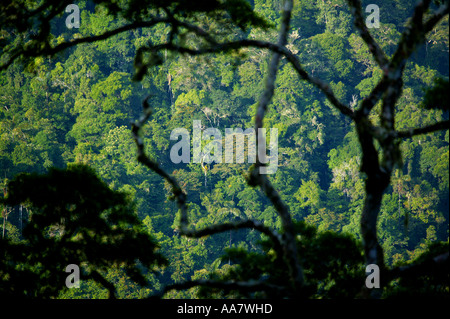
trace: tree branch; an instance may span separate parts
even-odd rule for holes
[[[388,65],[388,60],[385,55],[385,54],[378,44],[373,38],[367,28],[365,22],[362,12],[362,6],[360,0],[347,0],[351,12],[355,20],[354,23],[359,32],[361,37],[367,45],[368,48],[378,65],[383,69]]]
[[[264,41],[247,39],[242,40],[213,44],[212,46],[199,49],[195,49],[174,45],[170,43],[161,44],[150,47],[142,48],[143,51],[152,52],[157,52],[166,49],[170,51],[175,51],[183,54],[187,54],[192,56],[216,53],[224,53],[235,50],[251,47],[263,49],[267,49],[273,52],[283,55],[291,64],[300,77],[302,79],[310,83],[322,91],[331,104],[339,110],[344,115],[353,118],[354,114],[353,110],[348,106],[340,102],[336,97],[330,86],[318,78],[310,75],[302,66],[297,56],[295,55],[285,47],[274,43]]]
[[[422,25],[424,25],[424,29],[426,33],[432,30],[439,22],[445,15],[449,14],[449,1],[447,0],[444,4],[440,6],[428,20]]]
[[[259,185],[271,200],[281,217],[285,233],[281,245],[284,249],[284,256],[288,264],[295,286],[301,286],[303,282],[303,272],[299,264],[294,230],[290,214],[287,207],[282,201],[279,195],[270,183],[266,176],[259,175],[252,182],[254,186]],[[262,127],[263,118],[268,105],[273,95],[275,85],[274,85],[279,62],[282,52],[275,51],[269,64],[269,70],[266,80],[266,87],[260,100],[258,105],[255,123],[256,128]],[[256,42],[250,42],[238,41],[233,43],[218,44],[210,48],[196,50],[177,46],[170,42],[165,44],[142,48],[143,51],[157,52],[163,49],[167,49],[192,55],[196,55],[222,51],[225,52],[234,48],[240,48],[247,44],[251,44],[256,45]],[[174,194],[178,201],[181,210],[180,223],[180,233],[191,237],[199,235],[216,233],[220,230],[228,230],[231,224],[223,226],[211,227],[203,232],[188,229],[188,220],[187,211],[185,203],[185,194],[180,200],[179,195]],[[149,159],[143,152],[143,141],[139,140],[138,133],[139,129],[148,118],[144,115],[139,122],[133,126],[133,133],[139,150],[138,155],[138,160],[145,165],[167,179],[170,177],[166,174],[158,171],[158,165]],[[291,11],[292,11],[292,1],[289,0],[284,2],[284,7],[282,15],[282,21],[277,46],[279,48],[283,48],[286,43]],[[272,232],[267,232],[267,229],[259,227],[254,229],[259,229],[268,234],[273,239],[278,239]],[[255,223],[251,222],[248,224],[242,223],[237,227],[254,227]],[[169,180],[175,193],[179,187],[176,182]],[[202,32],[200,28],[193,30],[198,34]],[[255,168],[252,172],[259,172]]]
[[[424,13],[429,6],[430,0],[425,0],[418,3],[416,7],[412,18],[409,24],[403,32],[399,43],[397,49],[388,65],[387,66],[381,58],[382,54],[374,44],[373,39],[365,38],[361,35],[368,45],[370,51],[376,60],[380,60],[383,72],[383,76],[376,86],[366,98],[364,98],[358,111],[360,116],[367,116],[386,91],[392,84],[397,82],[401,79],[406,61],[414,51],[419,43],[424,42],[426,33],[430,31],[449,11],[448,1],[437,10],[424,25],[422,21]],[[360,1],[358,0],[348,0],[350,6],[355,7]],[[365,26],[362,26],[361,32],[369,34],[367,29],[364,31]],[[360,18],[355,18],[357,23],[361,23]]]
[[[431,274],[435,274],[443,271],[448,273],[449,261],[449,252],[447,252],[431,258],[418,263],[415,263],[404,266],[396,267],[388,271],[385,276],[386,276],[385,280],[388,282],[397,278],[406,277],[417,277],[422,275]]]
[[[266,175],[260,175],[259,168],[262,164],[257,160],[255,165],[251,167],[249,185],[259,185],[271,201],[280,216],[283,230],[282,246],[284,250],[284,256],[287,263],[291,279],[295,290],[299,290],[303,285],[304,280],[303,275],[303,270],[299,262],[295,233],[293,224],[288,207],[284,204],[278,192],[274,189]],[[257,146],[261,143],[265,143],[265,136],[259,136],[259,128],[263,128],[263,120],[269,104],[273,96],[275,87],[276,76],[278,69],[278,65],[282,55],[278,52],[273,52],[269,65],[265,83],[265,88],[258,102],[255,119],[255,130],[257,133]],[[285,0],[283,3],[283,9],[281,17],[281,23],[277,43],[277,47],[285,47],[287,42],[288,32],[293,4],[293,0]]]
[[[145,154],[144,145],[143,139],[139,136],[139,132],[146,122],[152,113],[151,108],[147,101],[151,96],[147,96],[143,102],[143,113],[139,119],[134,123],[132,123],[132,134],[136,144],[137,148],[137,160],[148,168],[156,173],[166,180],[172,187],[172,191],[176,200],[181,213],[180,223],[182,224],[181,230],[184,231],[185,230],[185,226],[188,222],[187,218],[187,214],[186,195],[182,190],[175,178],[174,178],[162,169],[156,162],[152,160]]]
[[[272,57],[269,63],[268,70],[265,81],[265,88],[258,102],[255,120],[255,131],[258,132],[258,129],[263,127],[263,120],[269,104],[272,98],[274,93],[276,76],[278,69],[278,65],[281,58],[281,54],[276,51],[272,53]],[[293,4],[292,0],[285,0],[283,3],[283,9],[281,17],[281,23],[277,43],[277,47],[285,47],[287,40],[289,26]]]
[[[250,292],[261,291],[273,290],[281,292],[287,289],[282,286],[273,285],[263,281],[221,281],[200,279],[196,280],[187,281],[166,286],[163,290],[151,296],[150,298],[161,298],[168,292],[172,290],[183,290],[188,289],[199,286],[206,286],[210,288],[215,288],[229,291],[234,290]]]
[[[149,28],[154,26],[160,23],[168,23],[170,19],[166,18],[159,18],[155,17],[152,21],[138,21],[116,28],[116,29],[107,31],[99,35],[86,37],[72,40],[68,42],[64,42],[53,47],[49,47],[47,46],[41,49],[37,49],[36,47],[32,46],[29,48],[25,47],[20,49],[11,56],[5,63],[0,66],[0,71],[7,69],[11,64],[21,56],[32,57],[36,57],[44,55],[54,55],[64,50],[77,45],[85,43],[91,43],[107,39],[118,34],[132,30],[140,28]]]
[[[187,237],[195,238],[199,238],[231,230],[246,229],[255,229],[268,236],[274,243],[278,254],[282,257],[281,240],[280,235],[274,231],[267,227],[261,222],[253,220],[247,220],[243,221],[228,223],[217,224],[198,230],[185,230],[184,233]]]
[[[399,131],[394,133],[394,138],[410,138],[414,136],[419,135],[425,134],[441,130],[446,130],[450,128],[450,120],[447,120],[439,122],[420,128],[411,128],[407,130]]]
[[[189,224],[186,201],[186,195],[182,190],[175,178],[170,175],[161,168],[158,163],[152,160],[146,155],[144,150],[145,146],[143,140],[138,134],[151,115],[151,108],[148,103],[149,95],[143,102],[143,113],[139,119],[134,123],[132,123],[132,132],[137,148],[137,158],[139,162],[165,179],[172,187],[172,191],[177,202],[180,213],[180,233],[188,237],[198,238],[235,229],[239,229],[250,228],[255,229],[268,236],[273,241],[278,254],[282,257],[283,253],[281,246],[281,240],[279,234],[267,227],[262,222],[250,220],[234,223],[229,223],[213,225],[204,229],[198,230],[188,229]]]
[[[379,101],[386,90],[389,84],[387,80],[387,73],[385,73],[382,78],[375,87],[370,93],[369,95],[362,100],[360,108],[356,111],[357,115],[357,117],[361,118],[362,117],[367,117],[371,111]]]
[[[222,43],[218,43],[208,32],[197,26],[187,22],[178,20],[172,17],[156,17],[150,21],[137,21],[113,30],[107,31],[99,35],[82,38],[67,42],[62,43],[54,47],[47,47],[40,49],[33,47],[17,50],[4,64],[0,65],[0,71],[6,69],[16,60],[21,56],[34,57],[45,55],[53,55],[74,46],[85,43],[91,43],[107,39],[115,35],[132,30],[142,28],[149,28],[161,23],[173,23],[190,31],[207,41],[212,46],[200,49],[192,49],[175,45],[171,42],[150,47],[142,51],[157,51],[166,49],[192,55],[199,55],[211,53],[226,52],[246,47],[252,47],[268,49],[276,53],[283,55],[292,65],[302,79],[312,84],[324,93],[327,99],[343,114],[353,118],[353,110],[340,102],[335,96],[330,86],[323,82],[319,79],[309,75],[303,68],[298,58],[283,45],[262,41],[245,39],[241,40]]]
[[[412,17],[408,25],[403,32],[396,51],[394,54],[389,66],[389,68],[394,74],[394,71],[399,69],[416,49],[419,44],[424,42],[426,34],[447,14],[449,13],[449,3],[447,1],[435,11],[427,22],[423,23],[423,17],[427,10],[431,1],[432,0],[422,0],[417,3]]]
[[[109,294],[108,298],[111,299],[116,299],[116,294],[115,296],[116,291],[115,290],[115,286],[103,277],[98,271],[94,270],[84,277],[86,277],[88,279],[90,278],[99,283],[105,288],[108,290],[108,294]]]

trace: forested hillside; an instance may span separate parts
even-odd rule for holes
[[[80,43],[56,54],[32,57],[25,61],[14,61],[0,73],[0,177],[4,198],[8,196],[9,184],[19,173],[49,174],[55,168],[94,172],[113,192],[124,193],[140,223],[139,232],[150,236],[167,262],[155,263],[154,272],[145,272],[148,285],[138,285],[119,267],[102,267],[103,278],[114,284],[118,298],[140,298],[150,296],[173,284],[202,279],[259,279],[271,276],[277,280],[287,274],[277,270],[276,250],[267,240],[267,235],[251,228],[229,230],[210,236],[191,238],[179,233],[180,213],[169,182],[139,163],[131,125],[142,116],[143,101],[149,96],[152,113],[141,132],[146,154],[175,179],[187,197],[190,226],[200,229],[223,223],[258,220],[271,229],[280,230],[284,222],[263,189],[247,185],[250,162],[238,163],[173,163],[170,150],[179,140],[170,138],[173,129],[184,128],[193,136],[194,120],[201,120],[201,129],[216,128],[224,135],[226,128],[254,128],[259,100],[264,92],[272,51],[249,46],[239,50],[197,55],[164,48],[157,52],[141,52],[142,46],[162,44],[173,36],[172,27],[166,24],[156,24],[150,28],[137,28],[91,43]],[[264,128],[278,128],[278,164],[276,173],[267,175],[306,241],[298,247],[306,281],[315,287],[309,296],[314,298],[342,296],[341,286],[353,298],[364,284],[365,277],[360,220],[365,198],[365,174],[360,171],[362,155],[355,124],[332,104],[318,87],[307,81],[300,81],[296,71],[288,59],[281,57],[272,100],[264,116]],[[383,197],[377,224],[379,241],[387,268],[417,260],[434,243],[449,244],[449,133],[446,129],[404,138],[398,145],[401,155]],[[292,10],[286,48],[298,58],[306,72],[328,84],[338,100],[354,111],[377,85],[384,73],[355,26],[352,11],[345,0],[296,0]],[[441,84],[448,93],[449,61],[448,14],[426,35],[426,42],[413,53],[404,66],[402,92],[396,104],[395,127],[399,131],[423,127],[449,119],[448,99],[436,95]],[[115,9],[87,1],[77,1],[80,11],[80,27],[69,29],[64,22],[69,13],[62,12],[51,20],[49,41],[53,46],[73,40],[96,36],[124,25],[130,17],[112,13]],[[219,31],[222,40],[253,39],[276,42],[282,20],[282,0],[249,0],[252,16]],[[388,58],[392,57],[414,10],[413,2],[405,0],[378,0],[380,27],[368,30]],[[15,245],[28,243],[22,232],[33,218],[33,211],[39,200],[24,196],[28,201],[2,202],[2,241]],[[69,289],[63,286],[55,295],[59,298],[108,298],[108,288],[82,276],[80,289]],[[195,288],[167,291],[165,298],[224,297],[225,293],[219,290],[203,290]],[[3,52],[22,41],[9,27],[0,28]],[[195,12],[186,16],[201,26],[219,24],[220,19],[199,18]],[[194,36],[187,31],[174,34],[178,44],[190,44]],[[381,101],[374,106],[369,120],[379,124],[378,113],[383,107]],[[361,1],[364,17],[370,15],[363,10],[371,1]],[[385,290],[386,295],[395,290],[395,283]],[[234,3],[238,13],[240,1],[218,1]],[[40,188],[45,181],[38,180],[33,187]],[[140,62],[154,64],[141,69]],[[337,263],[327,259],[337,255]],[[439,7],[436,1],[429,10]],[[230,296],[241,296],[235,290]]]

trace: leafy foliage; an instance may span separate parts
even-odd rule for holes
[[[147,285],[142,270],[164,265],[166,261],[157,250],[158,244],[145,232],[125,194],[110,190],[95,174],[90,168],[82,165],[72,165],[66,170],[51,169],[47,175],[27,174],[20,174],[8,184],[8,195],[2,204],[13,206],[23,203],[31,210],[30,220],[23,231],[23,238],[20,243],[12,244],[2,241],[4,257],[2,261],[2,294],[12,294],[30,297],[55,297],[65,286],[66,266],[72,264],[78,265],[82,270],[82,277],[91,278],[104,285],[107,281],[100,276],[112,267],[122,267],[130,279],[141,285]]]
[[[310,298],[354,298],[358,296],[361,288],[360,284],[364,281],[364,260],[361,245],[351,236],[328,231],[324,232],[317,232],[316,228],[303,222],[298,222],[296,225],[298,250],[301,257],[301,262],[308,280],[305,287],[304,296]],[[250,253],[243,247],[228,249],[222,260],[230,260],[233,265],[211,275],[211,279],[232,280],[247,282],[256,282],[262,279],[268,286],[267,290],[246,293],[241,291],[232,290],[225,295],[229,297],[262,298],[283,298],[290,297],[289,292],[282,289],[291,285],[286,275],[286,264],[282,262],[274,250],[273,243],[266,238],[260,241],[261,250]],[[208,296],[219,291],[206,287],[200,290],[200,296]]]

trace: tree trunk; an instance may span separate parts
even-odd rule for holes
[[[363,239],[366,262],[366,264],[375,264],[382,268],[384,267],[383,249],[378,242],[377,233],[377,219],[380,211],[383,193],[385,188],[380,182],[375,179],[369,177],[366,181],[365,186],[366,190],[366,194],[360,222],[361,234]]]
[[[386,172],[380,165],[378,152],[375,147],[373,136],[369,131],[370,123],[369,119],[360,112],[357,112],[355,122],[362,151],[362,159],[361,172],[366,174],[365,189],[366,194],[360,222],[361,233],[364,247],[366,264],[374,264],[379,265],[380,269],[384,268],[383,248],[379,245],[377,235],[377,219],[380,211],[383,194],[390,182],[390,172]]]

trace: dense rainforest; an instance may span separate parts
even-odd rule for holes
[[[270,60],[274,51],[251,45],[232,50],[195,54],[182,47],[195,46],[196,36],[213,45],[203,30],[226,42],[253,39],[275,43],[286,20],[283,0],[251,0],[247,1],[210,1],[221,8],[209,10],[207,4],[190,5],[187,1],[144,1],[148,8],[136,1],[78,1],[80,27],[67,28],[65,3],[46,26],[36,18],[28,25],[18,25],[16,31],[9,22],[15,11],[46,12],[54,8],[45,1],[15,1],[2,3],[2,72],[0,76],[0,163],[2,248],[0,266],[0,294],[34,297],[77,298],[144,298],[156,295],[171,298],[276,297],[290,295],[278,287],[289,286],[288,271],[270,234],[284,234],[284,220],[268,191],[249,183],[250,162],[194,162],[191,146],[189,163],[174,161],[171,152],[180,139],[171,135],[174,130],[184,128],[192,138],[198,120],[202,132],[214,127],[224,136],[227,128],[253,129],[271,70]],[[359,297],[367,275],[360,221],[368,188],[364,187],[368,175],[361,171],[362,159],[361,137],[354,121],[335,106],[317,84],[300,80],[295,67],[287,56],[280,58],[272,98],[263,116],[268,142],[274,137],[271,128],[277,129],[277,170],[267,176],[284,206],[288,207],[298,244],[298,253],[305,283],[302,295],[312,298]],[[436,252],[448,252],[449,224],[449,128],[407,135],[395,144],[400,154],[383,195],[376,222],[378,239],[384,258],[382,270],[410,264]],[[364,105],[386,72],[354,21],[353,3],[360,4],[364,20],[372,13],[364,11],[371,1],[319,0],[295,0],[291,11],[285,48],[301,62],[304,72],[321,80],[351,112]],[[400,132],[448,121],[449,34],[448,23],[448,1],[424,1],[430,6],[424,17],[446,4],[447,14],[434,25],[403,65],[401,92],[395,102],[395,128]],[[373,1],[379,8],[379,27],[366,29],[388,59],[397,57],[398,45],[415,11],[415,3],[404,0]],[[449,295],[448,269],[438,283],[425,275],[412,281],[397,278],[383,283],[377,297],[426,294]],[[137,157],[140,144],[147,157],[176,180],[185,197],[190,228],[211,230],[214,225],[237,225],[244,220],[260,221],[252,227],[233,227],[199,236],[185,236],[180,229],[180,197],[173,192],[174,185],[142,164]],[[9,49],[27,48],[26,36],[52,47],[86,38],[93,38],[50,54],[24,54],[24,60],[7,61]],[[64,283],[68,264],[76,264],[82,269],[79,287],[69,289]],[[371,123],[383,125],[378,115],[386,105],[379,100],[367,118]],[[178,19],[178,23],[144,24],[149,15]],[[120,29],[132,20],[137,26],[103,38],[105,31]],[[151,113],[142,127],[135,124],[150,106]],[[387,145],[375,142],[374,147],[380,153]],[[245,290],[243,282],[261,284]],[[138,126],[140,140],[132,135]],[[160,50],[141,50],[160,45]]]

